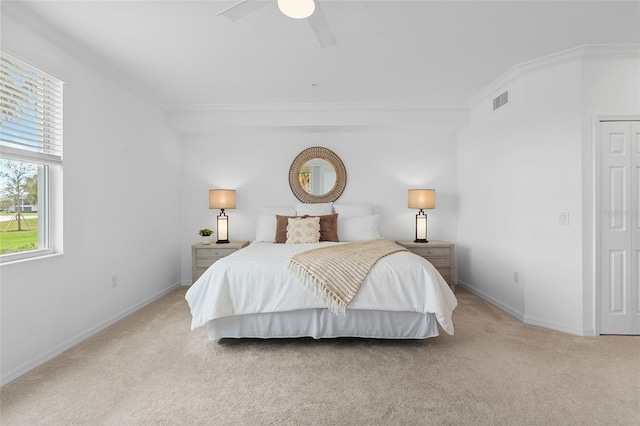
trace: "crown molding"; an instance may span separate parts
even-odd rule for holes
[[[195,112],[341,112],[339,111],[352,112],[383,111],[434,112],[464,113],[468,108],[433,108],[420,103],[386,103],[382,102],[380,103],[265,103],[241,104],[207,104],[185,105],[176,105],[170,106],[166,111],[170,113]]]
[[[470,99],[468,107],[473,108],[481,102],[494,95],[500,90],[506,87],[518,78],[528,74],[572,62],[585,60],[640,59],[640,44],[626,44],[622,45],[583,45],[516,65]]]
[[[428,126],[447,126],[461,128],[469,123],[469,112],[468,108],[452,109],[434,109],[412,104],[241,104],[239,105],[203,105],[171,110],[166,113],[166,120],[169,128],[183,134],[239,131],[252,132],[257,129],[273,131],[309,131],[313,132],[336,131],[360,131],[364,129],[403,128],[407,129]]]

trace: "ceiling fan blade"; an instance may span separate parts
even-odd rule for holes
[[[269,4],[269,1],[259,0],[243,0],[238,3],[218,13],[217,16],[222,16],[234,22],[259,9]]]
[[[307,20],[320,44],[323,48],[328,47],[335,46],[337,43],[335,36],[318,1],[316,1],[314,13],[306,19]]]

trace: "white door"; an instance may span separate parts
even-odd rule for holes
[[[600,229],[600,334],[640,334],[640,198],[640,121],[601,122],[600,147],[600,166],[601,180],[600,195],[602,215]]]

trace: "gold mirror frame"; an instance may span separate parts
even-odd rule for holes
[[[343,192],[346,186],[347,175],[345,167],[342,161],[334,152],[322,147],[312,147],[304,150],[295,158],[291,165],[289,172],[289,184],[292,191],[298,200],[307,204],[333,202],[339,198]],[[336,182],[332,189],[323,195],[314,195],[305,191],[300,182],[299,175],[303,165],[308,161],[317,158],[326,160],[332,165],[336,172]]]

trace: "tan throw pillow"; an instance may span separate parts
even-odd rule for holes
[[[338,213],[329,215],[313,216],[320,218],[320,241],[325,241],[338,242]],[[287,239],[286,235],[289,218],[305,218],[310,216],[286,216],[276,215],[276,230],[275,243],[285,243]]]
[[[320,235],[320,217],[309,217],[307,218],[289,218],[288,220],[286,244],[292,244],[315,243],[319,241]]]

